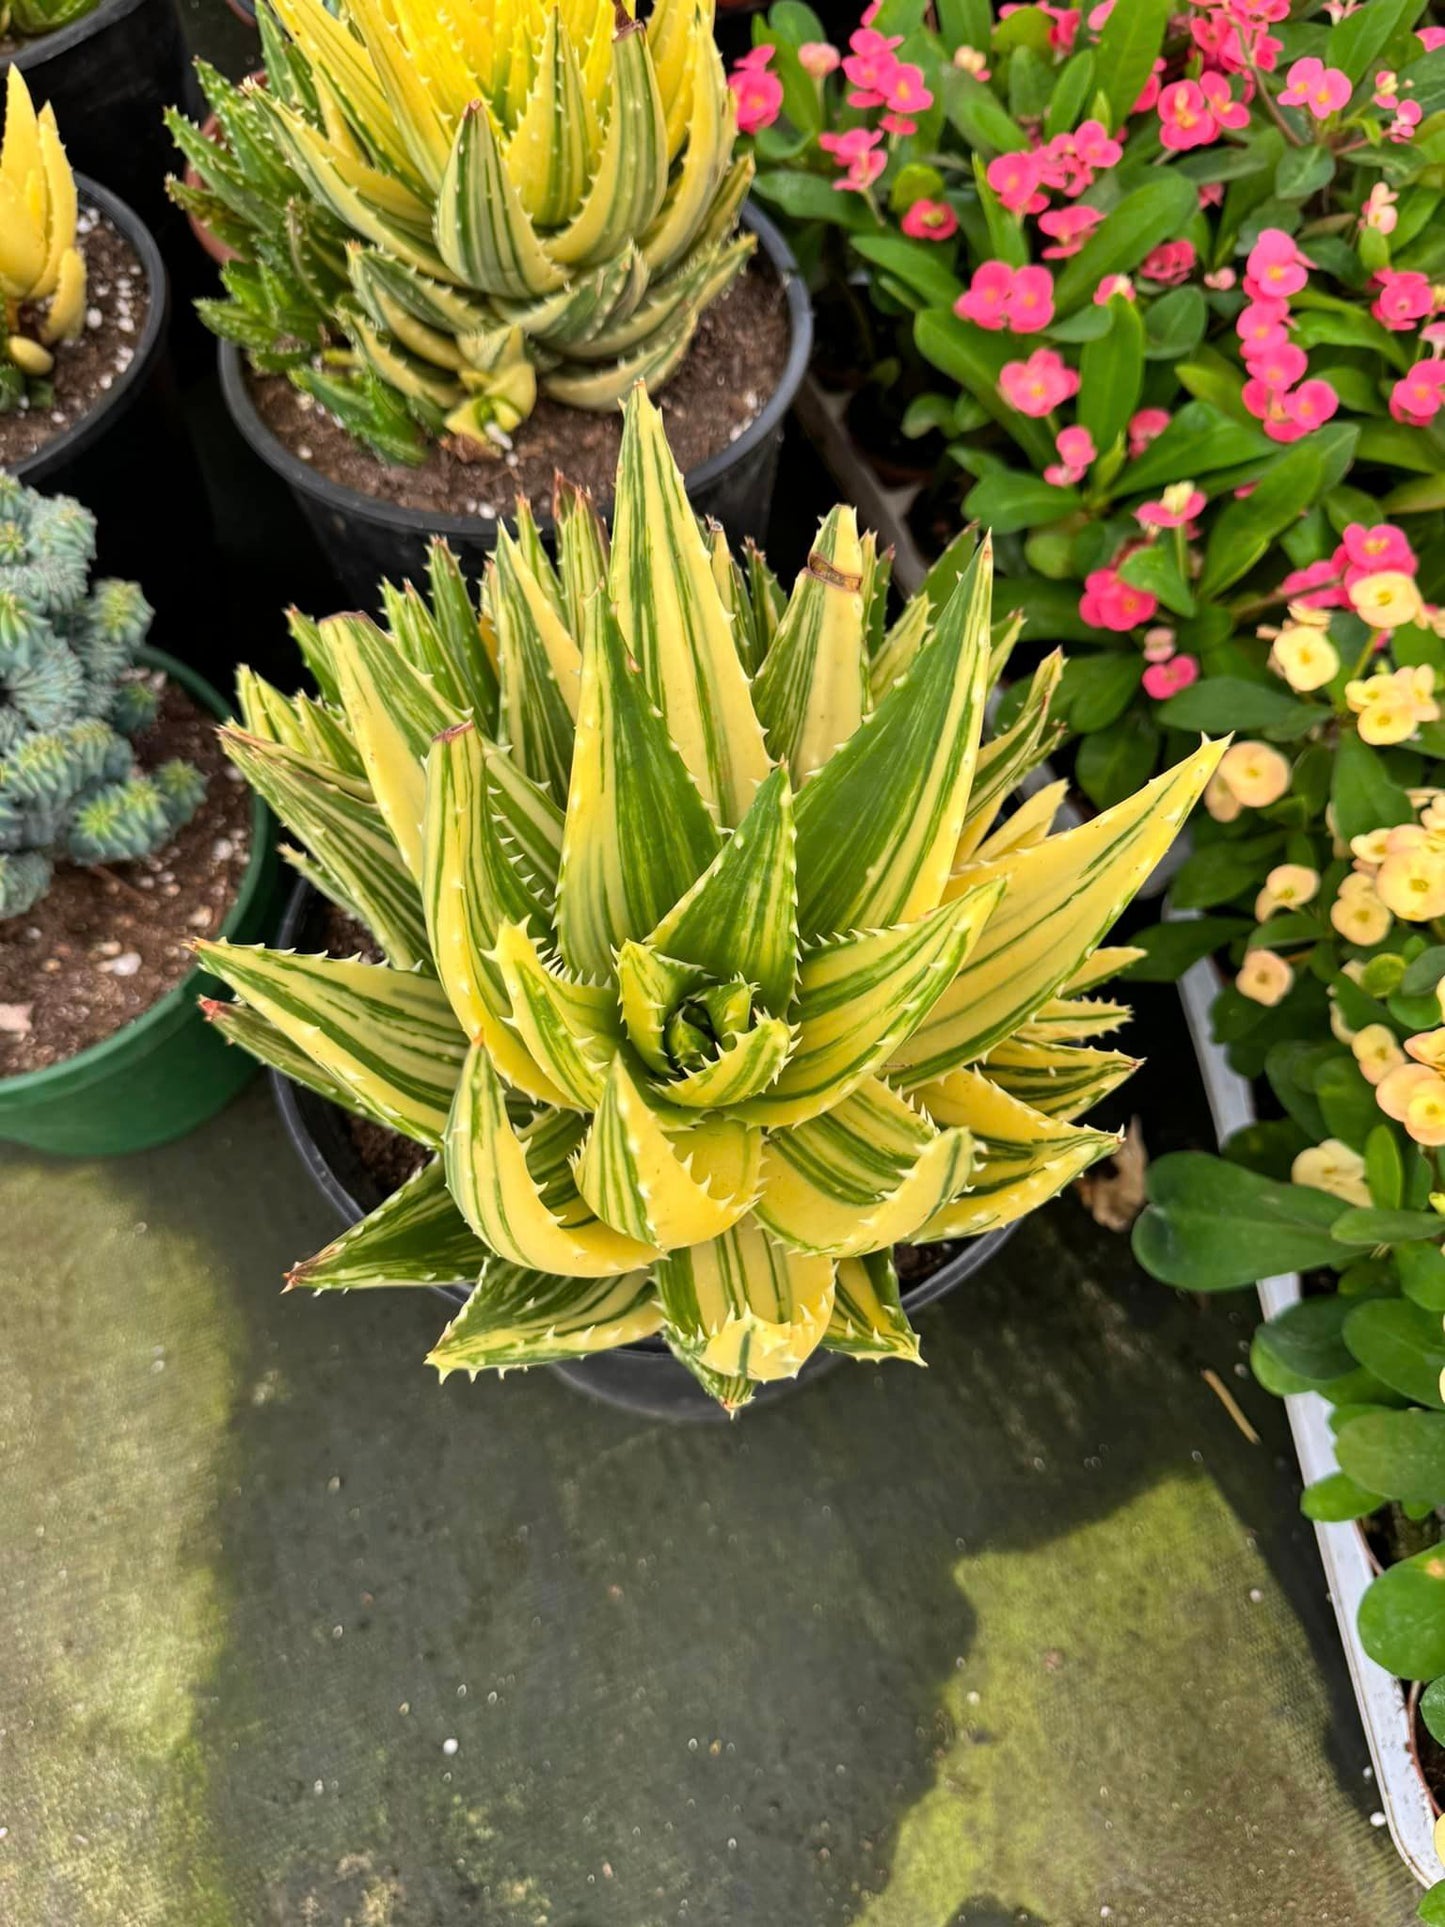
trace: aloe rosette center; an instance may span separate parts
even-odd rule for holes
[[[656,1334],[729,1407],[824,1347],[871,1359],[918,1357],[890,1252],[896,1243],[975,1236],[1031,1210],[1117,1141],[1075,1121],[1134,1064],[1087,1041],[1128,1014],[1088,993],[1135,953],[1098,947],[1208,781],[1219,752],[1209,744],[1124,803],[1064,835],[1049,835],[1061,785],[1004,808],[1053,739],[1047,716],[1061,661],[1043,661],[1009,730],[985,739],[985,699],[1018,625],[992,622],[990,545],[979,544],[946,597],[916,601],[886,627],[887,564],[844,507],[829,514],[789,597],[754,553],[735,561],[719,532],[699,529],[654,406],[639,387],[627,404],[612,537],[574,491],[560,495],[555,563],[525,511],[490,563],[478,613],[445,549],[433,552],[431,591],[386,590],[387,631],[356,615],[296,628],[323,695],[291,698],[243,677],[245,728],[228,731],[228,751],[306,844],[297,866],[372,928],[385,964],[204,944],[200,952],[242,1001],[212,1009],[225,1032],[290,1074],[426,1145],[435,1155],[381,1208],[292,1275],[317,1290],[476,1277],[471,1298],[432,1354],[442,1371],[537,1364]]]

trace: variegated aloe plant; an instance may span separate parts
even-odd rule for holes
[[[276,0],[261,13],[268,80],[236,89],[208,68],[201,75],[220,130],[215,143],[174,113],[170,128],[204,185],[171,191],[241,257],[223,275],[231,300],[200,304],[206,320],[268,368],[281,367],[387,457],[419,460],[432,433],[491,450],[532,411],[539,390],[574,408],[612,409],[637,378],[660,387],[685,354],[701,311],[729,285],[753,246],[735,232],[753,163],[732,158],[736,118],[712,32],[713,0],[657,0],[645,24],[623,0],[504,0],[441,10],[430,0]]]
[[[480,623],[446,549],[434,550],[431,592],[387,591],[389,634],[357,614],[295,627],[323,694],[315,701],[244,679],[245,727],[226,731],[228,752],[307,845],[298,867],[371,927],[385,964],[203,943],[200,954],[243,1000],[211,1009],[226,1034],[301,1081],[427,1145],[437,1155],[381,1208],[291,1275],[313,1289],[480,1280],[431,1357],[443,1371],[549,1362],[661,1333],[683,1364],[729,1407],[745,1402],[756,1382],[793,1374],[818,1346],[872,1359],[918,1357],[890,1254],[894,1242],[974,1237],[1028,1212],[1117,1142],[1073,1121],[1134,1068],[1128,1057],[1081,1042],[1128,1013],[1083,994],[1135,953],[1095,948],[1177,830],[1218,760],[1209,744],[1126,802],[1067,834],[1048,835],[1062,785],[1003,808],[1045,746],[1059,659],[1045,661],[1012,728],[982,744],[985,699],[1016,625],[990,634],[990,546],[981,544],[941,610],[919,598],[883,633],[884,565],[845,507],[831,512],[787,602],[756,554],[739,563],[694,520],[655,409],[639,389],[628,402],[611,547],[584,498],[562,494],[555,569],[526,514],[489,565]]]

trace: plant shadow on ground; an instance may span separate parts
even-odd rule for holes
[[[280,1300],[272,1280],[328,1229],[256,1092],[244,1105],[241,1170],[205,1156],[144,1201],[153,1225],[202,1236],[236,1341],[233,1418],[215,1495],[214,1556],[229,1627],[199,1705],[210,1820],[239,1894],[258,1890],[265,1921],[559,1923],[559,1927],[745,1922],[1076,1927],[1114,1893],[1116,1922],[1192,1927],[1229,1919],[1209,1890],[1192,1913],[1190,1856],[1228,1833],[1207,1781],[1241,1809],[1331,1794],[1309,1836],[1327,1858],[1326,1823],[1361,1814],[1363,1750],[1313,1547],[1298,1517],[1282,1414],[1234,1373],[1252,1322],[1244,1301],[1196,1306],[1149,1283],[1070,1199],[1024,1229],[991,1268],[920,1321],[929,1370],[844,1367],[790,1401],[722,1427],[668,1429],[595,1405],[543,1374],[437,1388],[421,1360],[446,1311],[423,1293]],[[1230,1381],[1265,1440],[1250,1448],[1199,1377],[1205,1362]],[[1075,1777],[1136,1754],[1141,1780],[1112,1808]],[[1362,1927],[1377,1916],[1318,1905],[1237,1917]],[[1252,1579],[1274,1605],[1270,1639],[1245,1624]],[[1082,1861],[1076,1874],[1027,1874],[1050,1850]],[[1248,1840],[1249,1881],[1287,1851]],[[1350,1848],[1320,1894],[1353,1894]],[[1309,1721],[1341,1736],[1333,1777]],[[1172,1829],[1184,1864],[1160,1867]]]

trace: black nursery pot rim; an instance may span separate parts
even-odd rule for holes
[[[13,52],[0,56],[0,71],[13,65],[24,71],[65,53],[105,27],[137,10],[147,0],[101,0],[101,4],[88,14],[52,32],[25,41]]]
[[[218,346],[220,381],[231,416],[250,447],[291,486],[345,516],[379,524],[401,534],[475,540],[478,532],[494,529],[503,518],[440,513],[386,501],[332,480],[291,451],[264,422],[249,392],[242,352],[237,344],[221,340]],[[743,461],[780,427],[806,372],[812,354],[813,316],[806,284],[791,249],[778,227],[749,199],[742,209],[741,226],[754,234],[784,290],[790,334],[788,355],[776,388],[757,415],[733,441],[686,474],[685,485],[690,495],[706,488]],[[551,531],[551,516],[536,517],[543,534]]]
[[[87,176],[77,173],[75,179],[80,199],[107,217],[131,246],[144,269],[147,285],[147,314],[130,363],[96,404],[81,418],[13,465],[11,472],[28,485],[38,486],[98,441],[138,399],[163,337],[168,313],[169,291],[163,257],[148,227],[125,201]]]

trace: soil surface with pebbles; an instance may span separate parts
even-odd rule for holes
[[[196,814],[161,851],[133,863],[89,869],[61,863],[50,890],[29,913],[0,923],[0,1080],[62,1062],[112,1035],[151,1008],[193,969],[189,940],[217,934],[238,895],[249,864],[251,837],[251,794],[219,748],[214,721],[174,684],[166,684],[156,723],[136,741],[143,770],[177,756],[195,763],[207,780],[206,796]]]
[[[84,328],[75,340],[54,345],[55,367],[50,378],[53,394],[49,407],[22,405],[0,417],[0,466],[13,467],[87,415],[131,365],[149,311],[149,290],[143,264],[125,236],[94,208],[82,205],[77,230],[87,270],[87,310]]]

